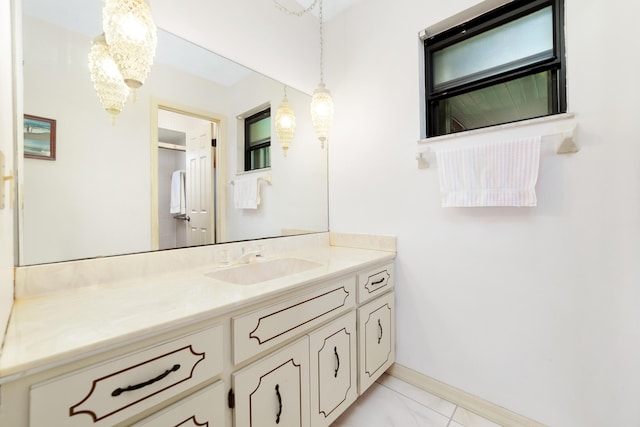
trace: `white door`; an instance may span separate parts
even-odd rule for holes
[[[211,145],[212,137],[212,123],[208,123],[187,132],[186,181],[186,200],[187,214],[191,220],[187,222],[187,245],[191,246],[214,243],[213,200],[213,149]]]

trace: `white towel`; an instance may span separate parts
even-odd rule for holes
[[[260,202],[259,183],[258,181],[260,177],[257,175],[238,176],[233,182],[234,186],[234,206],[238,209],[257,209]]]
[[[170,208],[170,213],[175,214],[186,214],[186,193],[185,178],[186,172],[183,170],[177,170],[172,173],[171,187]]]
[[[539,168],[540,148],[540,137],[527,138],[501,142],[482,143],[464,146],[439,149],[436,152],[443,207],[504,206],[536,206],[537,201],[535,191]]]

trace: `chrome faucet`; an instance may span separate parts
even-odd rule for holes
[[[259,249],[255,248],[251,250],[247,251],[243,248],[243,252],[241,256],[235,261],[239,264],[246,264],[255,261],[257,257],[262,257],[262,251]]]

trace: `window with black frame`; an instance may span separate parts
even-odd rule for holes
[[[270,108],[268,108],[248,117],[244,120],[245,150],[244,162],[245,164],[245,171],[249,171],[259,169],[270,167],[271,124],[270,113]]]
[[[427,138],[566,112],[566,88],[564,48],[564,0],[541,0],[529,1],[515,0],[465,23],[425,39],[426,126]]]

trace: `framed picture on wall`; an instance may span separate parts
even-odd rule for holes
[[[56,120],[24,114],[24,157],[37,159],[52,160],[56,160]]]

